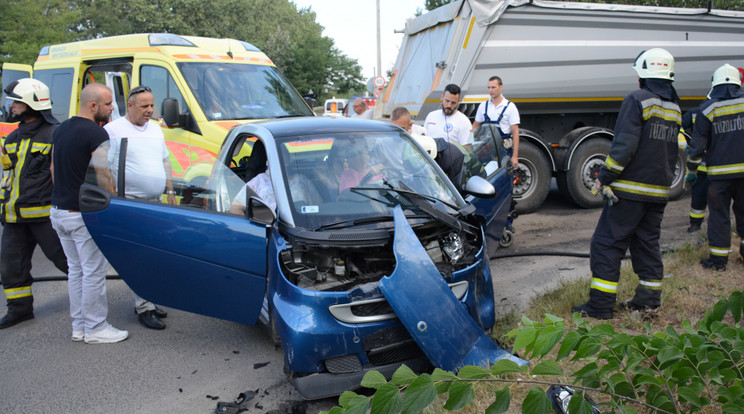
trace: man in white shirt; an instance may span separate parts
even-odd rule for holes
[[[461,91],[458,85],[450,84],[445,87],[441,100],[442,109],[430,112],[426,117],[425,124],[427,134],[433,138],[442,138],[448,142],[456,142],[462,145],[468,144],[472,126],[467,116],[457,110],[460,100],[460,95]]]
[[[157,202],[163,193],[167,193],[168,204],[175,204],[175,194],[172,181],[172,168],[162,130],[156,122],[150,122],[154,107],[154,96],[147,86],[138,86],[130,90],[127,105],[127,115],[103,126],[110,138],[109,163],[116,183],[120,149],[122,137],[127,139],[125,178],[125,196]],[[165,323],[159,319],[168,316],[166,312],[133,293],[136,313],[141,324],[150,329],[165,329]]]
[[[476,113],[473,129],[484,123],[490,123],[497,124],[504,140],[505,146],[507,149],[511,148],[511,161],[516,168],[518,162],[519,132],[520,116],[515,104],[506,99],[502,94],[503,86],[501,78],[497,76],[492,76],[488,82],[488,88],[490,99],[480,104]]]
[[[352,104],[352,108],[353,110],[350,116],[352,118],[368,119],[371,120],[373,115],[373,110],[369,109],[365,101],[360,98],[356,98]]]

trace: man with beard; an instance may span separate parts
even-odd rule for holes
[[[36,79],[24,78],[10,84],[5,91],[10,102],[10,111],[15,118],[20,120],[18,128],[9,134],[3,146],[3,169],[8,170],[0,189],[0,221],[3,225],[2,242],[0,249],[0,273],[2,277],[8,312],[0,321],[0,329],[4,329],[33,318],[33,297],[31,287],[33,280],[30,272],[33,253],[38,243],[47,258],[53,262],[57,268],[66,274],[68,269],[66,258],[59,240],[51,225],[49,217],[51,205],[52,186],[49,169],[51,158],[52,135],[58,123],[51,113],[50,91],[46,85]]]
[[[90,344],[120,342],[128,337],[128,331],[116,329],[107,322],[108,307],[105,276],[108,270],[108,262],[91,237],[83,221],[79,206],[78,195],[92,159],[98,186],[113,192],[113,185],[108,167],[107,148],[108,133],[99,125],[108,121],[114,108],[111,90],[103,84],[91,83],[82,90],[80,98],[80,111],[77,115],[62,123],[54,133],[52,163],[52,176],[54,181],[51,216],[52,224],[57,232],[67,257],[70,269],[68,277],[68,289],[72,322],[72,341],[83,341]]]
[[[460,100],[460,87],[454,84],[450,84],[445,87],[441,100],[442,109],[430,112],[426,117],[425,124],[427,134],[433,138],[441,138],[448,142],[454,142],[465,146],[468,142],[472,126],[467,116],[457,110]]]

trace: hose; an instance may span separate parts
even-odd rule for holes
[[[67,281],[69,277],[65,276],[49,276],[33,277],[32,280],[33,283],[43,282],[58,281]],[[122,278],[117,275],[107,275],[106,278],[108,280],[119,280]],[[0,285],[3,285],[2,281],[0,281]]]

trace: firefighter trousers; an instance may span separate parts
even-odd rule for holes
[[[4,223],[0,251],[0,270],[9,313],[23,315],[33,311],[33,298],[31,290],[32,279],[31,272],[33,254],[37,244],[41,247],[42,252],[59,270],[67,274],[68,269],[67,260],[58,237],[49,220],[36,222],[10,223]]]
[[[690,220],[690,224],[702,224],[705,216],[705,212],[708,202],[708,184],[707,173],[699,171],[697,173],[697,178],[695,183],[691,188],[691,201]]]
[[[732,209],[732,200],[737,234],[744,237],[744,178],[736,178],[738,179],[709,180],[708,199],[709,218],[708,223],[708,234],[710,254],[710,258],[721,263],[727,263],[731,240],[731,226],[730,213]],[[740,245],[740,254],[744,257]]]
[[[618,203],[604,207],[591,241],[590,266],[592,273],[592,282],[590,292],[590,305],[598,309],[611,309],[615,305],[622,258],[629,249],[632,267],[640,279],[633,302],[638,305],[654,308],[659,307],[661,300],[661,282],[663,278],[663,266],[659,242],[663,214],[666,204],[620,199]]]

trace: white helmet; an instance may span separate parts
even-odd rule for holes
[[[742,75],[739,70],[735,67],[729,64],[725,64],[714,71],[712,78],[712,87],[714,87],[723,84],[732,84],[736,85],[741,86],[741,80]]]
[[[52,107],[49,88],[45,84],[38,80],[29,78],[22,78],[10,84],[5,90],[8,99],[24,103],[32,109],[36,111],[50,110]]]
[[[641,53],[636,59],[633,66],[640,78],[652,78],[659,79],[674,80],[674,57],[667,51],[660,48],[652,48]]]

